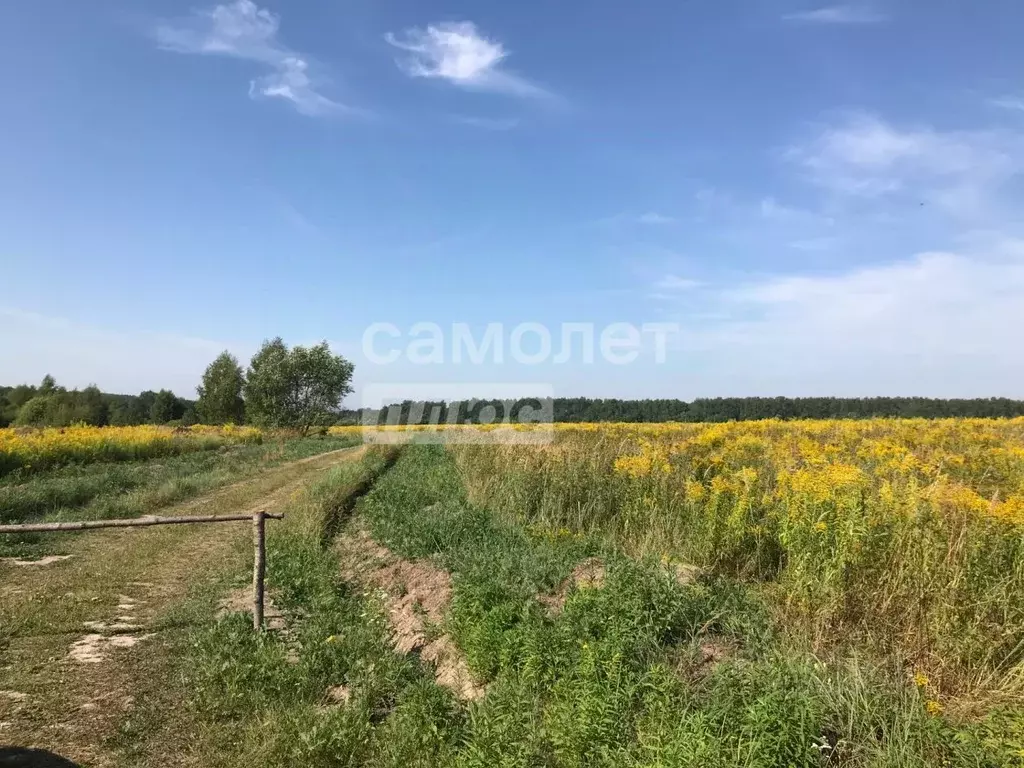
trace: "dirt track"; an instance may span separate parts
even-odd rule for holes
[[[229,566],[251,557],[249,525],[230,524],[102,530],[79,535],[61,542],[61,554],[70,556],[38,565],[0,564],[0,756],[4,745],[42,748],[88,766],[124,765],[118,751],[133,740],[139,729],[153,730],[153,737],[159,742],[162,723],[143,723],[133,716],[136,698],[167,696],[171,635],[187,631],[191,618],[180,609],[187,595],[218,587],[217,577]],[[349,448],[295,461],[160,512],[169,515],[246,513],[257,509],[276,510],[323,469],[359,457],[363,448]],[[161,765],[189,764],[185,751],[166,755]]]

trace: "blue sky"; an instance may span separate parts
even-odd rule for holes
[[[894,0],[836,5],[786,0],[572,4],[361,0],[211,3],[36,0],[7,8],[0,43],[5,82],[0,149],[0,380],[8,384],[52,374],[68,385],[98,384],[109,392],[165,387],[190,396],[204,366],[223,347],[246,359],[265,337],[280,335],[292,344],[327,340],[357,363],[357,383],[543,382],[559,395],[685,398],[723,394],[1024,396],[1024,361],[1017,336],[1024,325],[1024,50],[1018,45],[1024,6],[1011,0],[980,3]],[[634,364],[371,365],[362,353],[362,331],[373,322],[441,324],[542,323],[558,338],[561,323],[678,322],[665,363],[644,354]]]

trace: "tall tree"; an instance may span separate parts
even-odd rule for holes
[[[46,426],[48,408],[51,398],[47,396],[40,395],[32,398],[25,402],[18,411],[17,415],[14,421],[15,424],[27,426]]]
[[[281,338],[277,337],[264,343],[252,358],[245,376],[244,397],[246,412],[250,421],[261,426],[283,426],[287,419],[286,415],[290,389],[289,374],[289,351]]]
[[[79,410],[81,411],[82,419],[85,423],[96,426],[105,426],[109,423],[110,409],[109,404],[99,389],[95,384],[91,384],[83,390],[80,396]]]
[[[171,391],[162,389],[155,395],[151,409],[150,417],[150,421],[156,424],[165,424],[170,421],[181,418],[184,409],[178,398]]]
[[[151,422],[153,417],[153,406],[156,399],[157,393],[151,390],[145,390],[140,393],[133,405],[133,419],[138,419],[134,423],[138,424]]]
[[[0,399],[0,427],[6,426],[15,421],[22,406],[36,395],[36,387],[29,385],[24,384],[5,389],[4,395]]]
[[[197,388],[198,400],[196,407],[197,415],[202,422],[207,424],[242,423],[244,419],[244,403],[242,397],[244,381],[243,371],[236,358],[227,351],[223,351],[207,368],[202,377],[202,384]]]
[[[350,384],[354,365],[343,357],[333,355],[326,342],[307,348],[298,345],[290,350],[279,337],[263,344],[250,363],[244,387],[246,411],[251,421],[262,426],[297,428],[305,432],[312,426],[331,424],[336,420],[342,399],[352,391]]]

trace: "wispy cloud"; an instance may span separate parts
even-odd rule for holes
[[[772,221],[795,221],[820,218],[818,214],[779,202],[776,198],[770,196],[761,199],[759,206],[760,216],[764,219]]]
[[[626,212],[620,213],[600,219],[596,223],[604,225],[644,225],[655,226],[666,225],[676,223],[677,219],[675,217],[652,210],[637,214]]]
[[[551,94],[543,88],[514,73],[504,70],[501,66],[509,54],[501,43],[483,36],[471,21],[433,23],[424,28],[411,28],[398,35],[389,32],[384,36],[389,44],[409,54],[398,60],[399,67],[411,77],[443,79],[463,88],[495,92],[524,97],[550,98]]]
[[[676,220],[674,217],[668,216],[655,211],[650,211],[641,214],[635,218],[635,222],[642,224],[657,225],[674,223]]]
[[[155,31],[156,42],[163,49],[184,54],[226,56],[256,62],[269,69],[269,73],[250,81],[249,93],[252,98],[279,98],[290,102],[300,113],[314,116],[357,111],[321,94],[310,75],[310,63],[307,57],[292,51],[279,40],[280,17],[258,6],[251,0],[237,0],[233,3],[218,5],[206,10],[196,11],[188,18],[160,24]]]
[[[655,283],[654,287],[662,292],[687,291],[700,287],[703,283],[693,279],[681,277],[675,274],[667,274],[662,277]]]
[[[839,244],[840,240],[836,237],[818,237],[792,241],[788,243],[788,247],[795,250],[807,252],[821,252],[831,250]]]
[[[304,213],[283,197],[274,194],[273,198],[278,211],[283,219],[298,232],[304,235],[323,239],[324,234],[320,227],[316,224]]]
[[[1001,185],[1024,170],[1024,138],[1018,134],[992,130],[976,131],[943,131],[927,126],[901,128],[870,115],[858,114],[822,128],[807,143],[787,149],[785,156],[800,167],[811,181],[836,193],[871,198],[902,194],[909,195],[943,206],[949,212],[969,215],[977,213],[995,194]]]
[[[999,98],[992,99],[988,102],[991,106],[1014,111],[1024,111],[1024,97],[1011,95],[1007,95]]]
[[[1013,334],[1000,328],[1019,328],[1024,321],[1024,260],[1006,257],[1007,248],[1002,253],[968,254],[929,251],[904,261],[859,268],[831,276],[782,276],[724,291],[721,298],[742,313],[750,312],[752,323],[774,334],[786,328],[786,335],[812,343],[843,338],[843,349],[941,356],[952,366],[956,355],[991,355],[997,363]]]
[[[755,392],[844,395],[899,394],[954,396],[1024,395],[1024,358],[1005,353],[1014,346],[1016,329],[1024,323],[1024,242],[1005,236],[983,250],[971,252],[924,252],[906,259],[823,274],[799,273],[737,280],[734,284],[708,285],[672,294],[660,282],[653,284],[671,317],[684,326],[680,350],[698,362],[715,394],[748,394]]]
[[[870,7],[849,5],[837,5],[783,15],[785,21],[819,24],[844,25],[860,25],[881,23],[888,18]]]
[[[947,130],[935,125],[895,123],[867,113],[832,116],[783,154],[797,180],[810,182],[804,191],[787,183],[787,198],[764,196],[746,202],[720,192],[705,191],[698,198],[707,222],[725,242],[761,257],[741,272],[703,269],[699,286],[681,278],[681,290],[671,288],[681,270],[669,267],[646,277],[645,286],[662,311],[685,328],[681,348],[705,382],[705,394],[746,394],[758,392],[816,395],[913,394],[943,396],[1023,395],[1024,359],[1004,353],[1016,343],[1014,333],[1024,322],[1024,239],[1020,238],[1020,182],[1024,177],[1024,132],[1003,129]],[[921,253],[912,245],[923,241],[941,244],[943,237],[951,242]]]
[[[512,130],[519,126],[521,122],[518,118],[494,118],[474,116],[458,115],[450,115],[451,121],[459,124],[487,130],[498,131],[505,131]]]

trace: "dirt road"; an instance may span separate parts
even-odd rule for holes
[[[224,587],[224,574],[251,556],[251,527],[244,523],[100,530],[57,541],[58,555],[38,564],[0,563],[0,758],[5,745],[46,749],[84,766],[133,765],[132,749],[144,742],[162,742],[177,754],[167,754],[161,765],[187,764],[187,745],[144,712],[167,711],[153,705],[152,697],[167,697],[170,710],[181,708],[173,693],[171,646],[199,617],[184,607],[204,604],[192,598],[207,596],[212,603]],[[168,515],[243,513],[258,510],[277,511],[313,477],[333,465],[358,458],[364,449],[349,448],[286,464],[204,496],[160,511]],[[147,707],[137,706],[143,697],[149,699]]]

